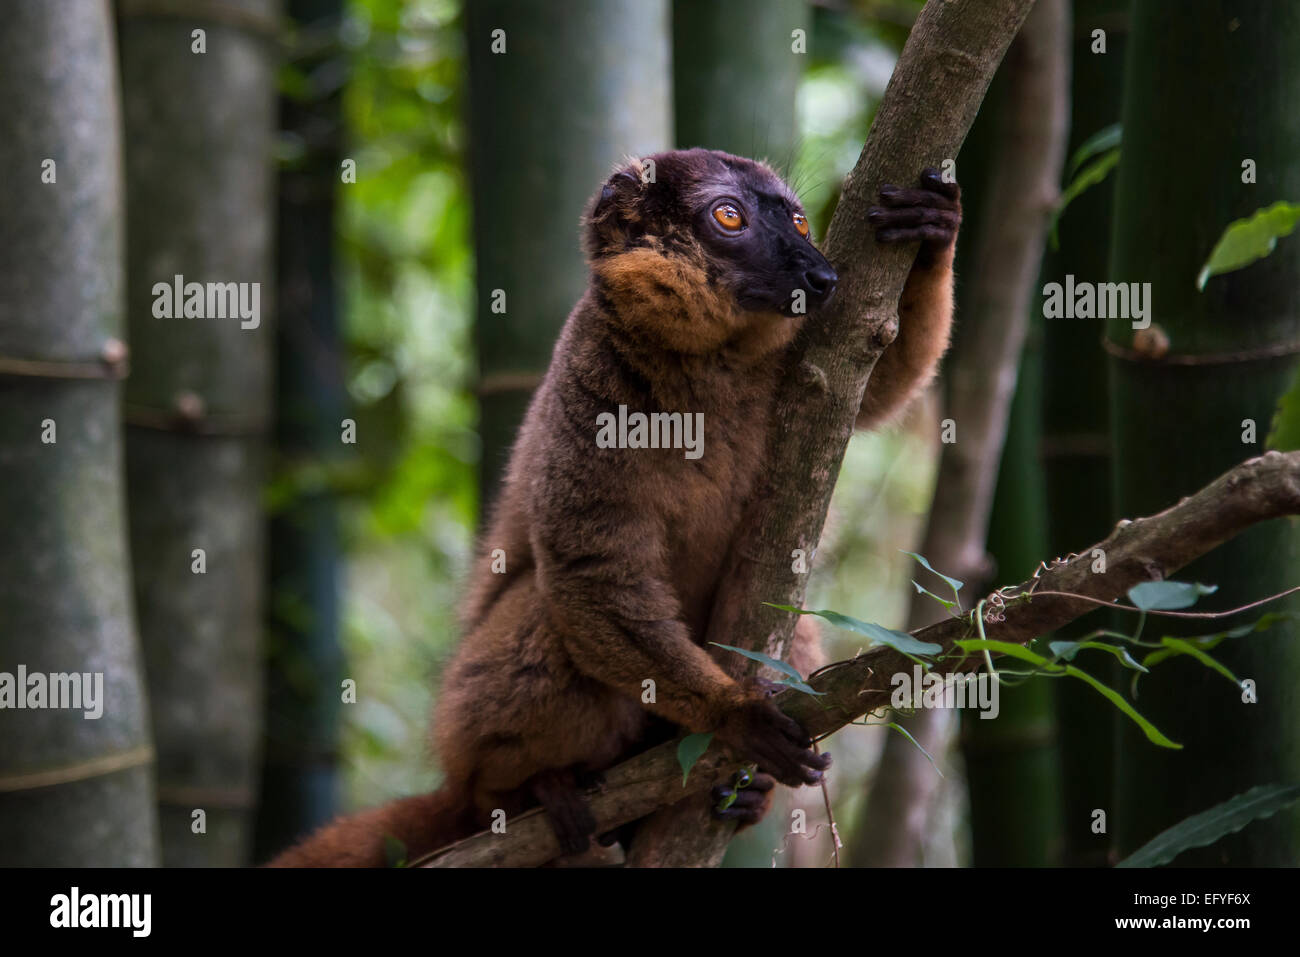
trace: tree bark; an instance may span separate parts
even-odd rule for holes
[[[99,674],[99,704],[15,709],[11,699],[0,713],[0,863],[5,866],[108,867],[157,865],[158,831],[153,788],[153,762],[141,658],[131,606],[123,489],[119,381],[125,372],[120,112],[112,20],[105,0],[23,0],[7,5],[0,37],[0,99],[6,111],[5,135],[0,140],[0,249],[0,470],[5,488],[0,514],[0,672],[15,683],[20,666],[30,674],[75,673],[92,693]],[[10,691],[27,698],[26,682]]]
[[[1022,598],[1008,599],[999,619],[986,611],[984,631],[987,638],[1023,644],[1063,626],[1101,603],[1110,603],[1141,582],[1166,579],[1190,562],[1260,522],[1300,513],[1300,452],[1270,452],[1236,466],[1199,491],[1160,513],[1133,521],[1121,521],[1106,539],[1078,550],[1076,556],[1017,586]],[[670,801],[702,795],[715,783],[729,777],[742,765],[714,747],[697,762],[683,786],[674,740],[639,755],[607,771],[603,788],[588,795],[599,833],[639,818]],[[820,670],[808,683],[823,695],[816,697],[791,690],[776,697],[777,704],[816,737],[824,737],[866,713],[889,708],[892,691],[891,676],[900,671],[910,673],[914,661],[890,648],[879,648]],[[540,808],[513,819],[505,836],[484,831],[418,862],[423,866],[540,866],[560,854],[552,826]],[[947,654],[955,641],[977,636],[969,617],[951,618],[913,633],[919,640],[937,643]],[[952,670],[974,670],[984,662],[981,655],[946,661]],[[1108,561],[1105,574],[1093,572],[1093,549],[1103,549]],[[1168,673],[1153,680],[1169,681]]]
[[[274,204],[273,154],[279,5],[275,0],[249,0],[223,5],[120,0],[128,205],[128,308],[135,363],[126,391],[127,462],[132,555],[154,730],[159,748],[159,790],[164,864],[171,866],[235,866],[248,862],[261,733],[264,564],[263,490],[274,337],[272,243]],[[258,284],[260,315],[254,328],[240,318],[157,317],[154,284],[173,283],[177,274],[191,282]],[[206,52],[196,52],[194,30],[203,30]],[[206,831],[196,832],[198,810],[204,811]]]

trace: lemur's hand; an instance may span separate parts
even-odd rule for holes
[[[755,694],[745,703],[730,712],[716,733],[720,741],[734,750],[742,759],[756,762],[759,770],[792,787],[820,782],[824,770],[831,765],[831,757],[828,753],[817,754],[811,750],[812,740],[797,722],[783,713],[770,699],[770,690],[751,682]]]
[[[881,206],[872,206],[868,212],[868,220],[875,231],[878,242],[896,243],[922,242],[921,258],[928,258],[952,245],[955,241],[961,220],[960,188],[958,184],[945,182],[939,170],[927,167],[920,176],[920,188],[903,188],[884,184],[880,191]]]
[[[711,792],[711,814],[717,820],[735,820],[742,825],[752,825],[761,821],[770,808],[776,781],[769,775],[757,772],[752,773],[747,769],[742,769],[733,776],[731,783],[716,785]]]

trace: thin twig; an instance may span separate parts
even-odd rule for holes
[[[1277,600],[1300,590],[1300,585],[1232,609],[1209,612],[1182,612],[1166,610],[1142,609],[1134,606],[1122,605],[1098,599],[1091,596],[1068,592],[1052,591],[1038,591],[1032,593],[1036,597],[1050,596],[1081,600],[1103,607],[1121,611],[1142,613],[1165,617],[1197,619],[1211,619],[1228,617]]]

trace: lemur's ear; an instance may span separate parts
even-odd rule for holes
[[[589,255],[594,256],[615,249],[622,249],[628,240],[643,233],[641,205],[646,185],[643,166],[640,161],[633,160],[615,171],[603,185],[593,201],[586,219],[586,244]]]

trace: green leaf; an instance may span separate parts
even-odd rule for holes
[[[1122,695],[1098,681],[1090,675],[1071,665],[1066,667],[1067,673],[1086,682],[1109,700],[1140,727],[1149,740],[1158,745],[1172,749],[1181,749],[1182,745],[1175,742],[1165,736],[1148,720],[1133,708]]]
[[[941,778],[945,778],[942,772],[934,761],[932,757],[926,750],[906,729],[896,722],[886,723],[886,727],[893,729],[902,735],[909,741],[924,755]]]
[[[1116,148],[1100,156],[1077,175],[1064,190],[1052,213],[1050,220],[1050,241],[1053,251],[1059,247],[1058,224],[1065,210],[1071,202],[1086,190],[1104,181],[1110,170],[1116,166],[1120,158],[1120,150]]]
[[[1115,655],[1125,667],[1142,672],[1147,672],[1148,668],[1134,660],[1126,648],[1095,641],[1067,641],[1062,640],[1049,642],[1049,647],[1054,655],[1065,660],[1072,660],[1080,649],[1091,649],[1102,650]]]
[[[807,610],[795,609],[788,606],[773,606],[801,614],[811,614],[822,618],[836,626],[867,637],[878,643],[886,645],[905,654],[914,655],[933,655],[942,651],[942,645],[919,641],[908,633],[885,628],[877,624],[866,622],[829,610]]]
[[[1286,612],[1269,612],[1253,622],[1235,627],[1228,630],[1200,636],[1188,637],[1182,640],[1204,651],[1210,651],[1226,639],[1242,637],[1253,632],[1268,630],[1277,621],[1290,621],[1300,619],[1300,613]],[[1144,664],[1152,666],[1184,652],[1166,646],[1148,654],[1143,660]]]
[[[1203,290],[1208,279],[1213,276],[1237,270],[1269,255],[1275,247],[1278,239],[1290,235],[1300,220],[1300,205],[1279,201],[1270,206],[1258,209],[1249,217],[1233,221],[1226,227],[1196,279],[1197,290]]]
[[[945,581],[953,590],[955,594],[960,591],[964,584],[962,581],[946,575],[934,569],[924,557],[916,553],[904,550],[899,550],[913,558],[925,568]]]
[[[690,771],[707,750],[713,737],[713,732],[687,735],[679,744],[677,751],[677,758],[683,771],[683,786],[685,788]]]
[[[1050,673],[1059,673],[1065,671],[1065,666],[1053,663],[1047,658],[1021,645],[1011,642],[989,639],[972,638],[954,641],[954,646],[965,652],[986,650],[1009,657],[1016,658],[1040,666]]]
[[[1255,820],[1268,817],[1287,807],[1300,798],[1300,785],[1266,785],[1253,788],[1205,811],[1192,816],[1162,832],[1116,866],[1122,868],[1153,867],[1168,863],[1185,850],[1209,845],[1227,835],[1238,831]]]
[[[1114,149],[1121,145],[1122,135],[1122,124],[1117,122],[1096,132],[1081,144],[1070,159],[1065,177],[1066,181],[1071,179],[1083,164],[1087,160],[1100,153]]]
[[[1192,642],[1174,637],[1166,636],[1161,639],[1163,645],[1177,653],[1187,655],[1192,657],[1208,667],[1224,676],[1239,688],[1242,682],[1226,667]]]
[[[1129,589],[1128,596],[1135,606],[1143,611],[1160,610],[1175,610],[1193,606],[1201,596],[1211,594],[1217,591],[1217,586],[1206,586],[1199,583],[1191,583],[1175,581],[1155,581],[1141,583]]]
[[[963,651],[986,650],[1033,663],[1049,674],[1065,674],[1083,681],[1093,687],[1139,726],[1149,740],[1158,745],[1174,749],[1181,749],[1181,745],[1167,738],[1148,720],[1133,708],[1123,696],[1075,666],[1055,664],[1046,658],[1019,645],[1009,642],[985,639],[965,639],[953,643]]]
[[[728,794],[720,801],[716,807],[717,811],[724,811],[730,808],[739,797],[740,791],[738,788],[731,788]]]
[[[715,642],[709,642],[712,644],[766,665],[779,672],[795,682],[802,684],[803,676],[791,665],[779,659],[773,658],[762,653]]]
[[[1208,642],[1212,639],[1217,639],[1214,644],[1225,638],[1238,638],[1254,632],[1267,630],[1279,622],[1300,620],[1300,613],[1294,612],[1270,612],[1263,615],[1256,621],[1241,625],[1220,633],[1188,639],[1189,641]],[[1203,644],[1202,647],[1213,647],[1213,644]]]
[[[1266,443],[1266,448],[1285,452],[1300,449],[1300,366],[1297,366],[1287,390],[1279,400],[1274,414],[1270,431]]]
[[[941,604],[949,609],[959,608],[959,604],[954,601],[950,601],[937,595],[925,588],[913,579],[912,583],[919,594],[924,594]]]

